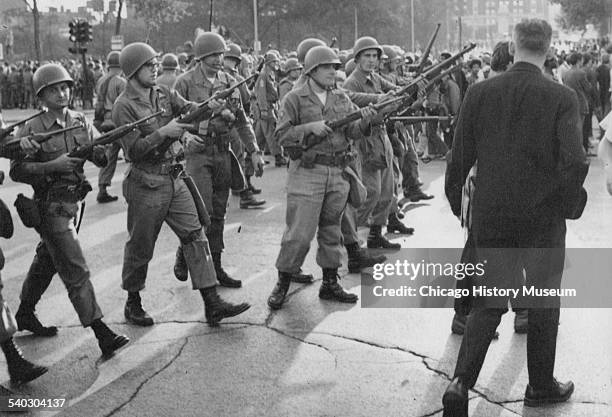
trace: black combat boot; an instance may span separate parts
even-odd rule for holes
[[[180,281],[186,281],[188,278],[188,267],[184,256],[183,251],[181,246],[179,246],[176,252],[175,263],[173,269],[175,277]]]
[[[221,252],[214,252],[210,255],[212,255],[213,262],[218,281],[220,285],[225,287],[232,288],[239,288],[242,286],[242,282],[239,280],[231,278],[223,269],[221,263]]]
[[[388,249],[400,249],[402,246],[398,243],[393,243],[388,240],[382,235],[381,231],[382,227],[379,225],[372,225],[367,239],[367,247],[373,249],[379,248]]]
[[[269,297],[267,302],[269,307],[272,309],[277,310],[281,308],[285,300],[285,298],[290,286],[291,280],[293,274],[279,271],[278,274],[278,280],[275,287]]]
[[[97,319],[92,322],[91,327],[98,341],[99,346],[102,352],[102,356],[106,358],[111,356],[119,349],[129,343],[129,338],[123,335],[119,335],[115,333],[100,319]]]
[[[262,190],[257,188],[252,185],[251,180],[251,176],[249,175],[244,177],[246,178],[247,189],[253,194],[256,195],[261,193],[262,191]]]
[[[216,290],[215,286],[206,288],[200,290],[205,306],[205,316],[209,326],[216,327],[222,319],[232,317],[243,313],[251,307],[249,303],[232,304],[221,299]]]
[[[385,262],[387,258],[383,255],[374,256],[370,256],[365,250],[360,248],[358,243],[352,243],[347,245],[346,246],[348,257],[348,269],[350,273],[359,273],[362,269],[373,266],[377,264]]]
[[[260,200],[256,199],[250,189],[248,188],[240,192],[240,209],[247,209],[251,207],[258,207],[263,205],[267,202],[264,200]]]
[[[392,213],[388,215],[387,233],[393,233],[397,232],[400,234],[412,235],[414,232],[414,228],[406,227],[400,220],[396,213]]]
[[[2,343],[1,346],[3,352],[6,358],[10,379],[12,383],[17,385],[29,382],[39,377],[47,372],[48,368],[31,363],[23,357],[19,349],[15,344],[12,337]]]
[[[432,199],[435,197],[433,195],[429,195],[424,193],[420,188],[416,188],[416,189],[404,191],[404,197],[412,202],[417,202],[421,200],[427,200]]]
[[[346,303],[356,303],[358,300],[358,295],[346,292],[337,282],[339,277],[336,269],[324,268],[323,271],[323,282],[320,288],[319,294],[319,298],[327,300],[331,300]]]
[[[28,330],[37,336],[50,337],[57,335],[58,331],[57,327],[53,326],[46,327],[41,324],[36,315],[34,310],[34,306],[22,301],[15,316],[19,331],[20,330]]]
[[[146,313],[142,307],[141,300],[139,292],[128,292],[128,298],[124,310],[124,314],[127,321],[129,323],[144,327],[153,325],[154,323],[153,318],[147,313]]]

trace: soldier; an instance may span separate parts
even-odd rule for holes
[[[192,176],[204,200],[207,209],[211,214],[211,225],[207,232],[213,261],[217,279],[222,286],[234,288],[242,287],[241,281],[230,277],[222,267],[221,256],[224,247],[223,232],[230,188],[237,189],[245,189],[245,182],[239,164],[230,147],[233,128],[237,133],[251,158],[253,172],[258,176],[263,175],[263,160],[255,139],[251,123],[244,112],[239,91],[235,89],[231,96],[211,119],[200,123],[197,127],[199,139],[190,142],[185,151],[186,165],[187,172]],[[222,37],[212,32],[204,32],[197,37],[194,46],[196,65],[193,69],[180,76],[175,85],[177,92],[187,99],[199,102],[206,100],[217,92],[228,88],[237,83],[234,78],[222,70],[227,47]],[[188,275],[184,265],[182,250],[180,246],[177,251],[177,261],[175,265],[175,274],[178,279],[183,279]]]
[[[285,64],[285,69],[287,76],[280,81],[279,88],[279,101],[283,102],[282,100],[288,92],[292,90],[295,83],[301,75],[301,71],[304,67],[298,62],[297,58],[288,58]]]
[[[206,319],[210,326],[216,326],[220,320],[240,314],[251,306],[246,303],[235,305],[223,301],[217,293],[215,275],[211,265],[210,252],[196,209],[194,199],[180,175],[184,168],[176,162],[183,150],[181,144],[174,140],[182,136],[187,125],[179,123],[173,119],[173,115],[194,104],[185,100],[173,90],[155,84],[158,64],[158,55],[148,44],[136,42],[128,45],[121,51],[120,60],[121,67],[128,81],[125,90],[116,101],[111,115],[117,126],[122,126],[163,109],[164,113],[121,139],[123,150],[130,163],[123,186],[123,192],[128,204],[128,223],[129,238],[126,244],[122,276],[122,288],[129,293],[124,312],[127,322],[141,326],[153,325],[153,318],[143,310],[139,292],[144,289],[148,265],[153,256],[154,246],[164,220],[180,239],[185,262],[190,272],[194,289],[199,290],[204,301]],[[220,103],[214,101],[211,105],[214,110],[220,110]]]
[[[173,88],[175,82],[177,78],[177,73],[179,65],[178,57],[174,54],[170,53],[166,53],[162,58],[161,64],[162,70],[162,74],[158,76],[157,81],[157,85],[163,85],[169,88],[169,89]]]
[[[113,105],[116,99],[121,93],[125,89],[126,81],[121,75],[121,69],[119,63],[119,57],[120,53],[117,51],[111,51],[107,57],[108,73],[101,78],[98,82],[96,88],[98,99],[94,120],[94,124],[99,130],[104,132],[112,130],[116,127],[112,119],[111,113]],[[99,174],[98,181],[99,191],[97,197],[97,203],[107,203],[117,201],[119,197],[108,194],[107,189],[111,184],[116,168],[120,147],[119,143],[115,142],[107,146],[106,153],[108,162],[106,166],[101,169]]]
[[[253,207],[258,207],[265,204],[265,200],[257,200],[253,195],[261,193],[261,190],[254,187],[251,182],[251,178],[254,174],[253,165],[251,159],[250,154],[246,153],[245,148],[236,129],[232,129],[231,132],[232,137],[231,146],[240,163],[245,175],[246,185],[243,190],[236,190],[240,196],[240,209],[246,209]],[[242,51],[239,45],[235,44],[229,44],[227,52],[224,57],[224,70],[232,76],[238,82],[245,80],[239,73],[238,68],[242,60]],[[246,85],[244,84],[238,88],[246,115],[249,113],[250,101],[251,96]]]
[[[362,180],[367,189],[367,198],[365,203],[356,211],[354,219],[357,225],[365,225],[371,215],[370,232],[367,241],[368,248],[399,249],[402,245],[388,241],[382,234],[382,226],[386,225],[391,206],[394,202],[393,155],[392,147],[383,122],[372,128],[372,135],[360,142],[358,147],[361,166]],[[396,87],[374,72],[383,52],[382,48],[373,37],[362,37],[357,40],[353,48],[355,56],[356,67],[344,84],[344,88],[351,91],[366,93],[381,94],[393,91]]]
[[[10,173],[12,180],[29,184],[34,188],[34,201],[30,210],[19,212],[23,219],[30,213],[31,218],[24,220],[25,225],[37,219],[34,225],[41,238],[34,260],[22,287],[21,301],[17,321],[20,329],[33,324],[40,330],[41,326],[34,314],[34,306],[50,282],[52,276],[57,271],[65,285],[70,299],[84,327],[92,327],[104,357],[109,355],[129,342],[127,337],[115,334],[102,320],[102,313],[97,303],[89,271],[76,234],[75,222],[81,203],[91,188],[83,173],[83,159],[67,156],[75,147],[88,144],[98,132],[87,122],[84,115],[68,109],[72,79],[66,70],[59,64],[45,64],[34,73],[33,80],[34,92],[49,111],[25,123],[18,133],[18,138],[35,132],[42,133],[80,124],[82,128],[54,136],[41,145],[24,137],[20,145],[28,154],[26,159],[12,161]],[[106,161],[103,148],[97,147],[90,158],[96,165],[104,165]],[[43,275],[36,275],[35,271],[43,271]],[[57,329],[51,327],[51,333],[56,333]]]
[[[357,108],[343,92],[334,88],[336,69],[340,66],[340,61],[334,51],[326,46],[315,46],[305,56],[305,74],[309,79],[306,83],[288,93],[283,103],[280,121],[276,131],[281,144],[305,145],[311,148],[300,155],[293,155],[288,171],[286,227],[281,243],[281,247],[276,263],[278,271],[278,281],[268,300],[269,307],[273,309],[281,308],[290,285],[292,275],[298,273],[316,233],[318,242],[317,262],[323,270],[323,282],[319,292],[319,298],[347,303],[357,303],[357,295],[346,292],[338,283],[338,269],[341,265],[342,247],[341,218],[346,205],[350,186],[343,173],[352,156],[349,138],[360,139],[369,129],[369,121],[375,113],[370,106],[362,109],[362,120],[353,122],[340,130],[332,131],[324,122],[340,119]]]
[[[274,131],[276,126],[279,97],[277,86],[276,72],[279,70],[280,60],[280,56],[276,50],[269,50],[264,56],[264,67],[258,77],[254,88],[255,106],[254,110],[255,120],[255,130],[258,142],[262,146],[266,144],[271,154],[275,159],[275,167],[281,167],[287,165],[287,161],[282,154],[282,149],[279,145],[274,135]]]

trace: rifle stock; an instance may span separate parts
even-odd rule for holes
[[[5,143],[0,145],[0,157],[11,159],[16,159],[24,156],[26,154],[22,150],[20,144],[22,139],[26,138],[39,144],[41,144],[51,139],[55,135],[71,131],[83,127],[81,124],[72,126],[45,133],[37,133],[13,139]]]

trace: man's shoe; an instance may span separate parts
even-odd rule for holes
[[[358,295],[346,292],[340,285],[338,282],[326,282],[324,281],[321,286],[319,292],[319,297],[320,299],[336,301],[344,303],[348,303],[355,304],[358,300]]]
[[[127,336],[115,334],[112,330],[109,329],[109,333],[98,340],[98,343],[104,358],[107,358],[111,356],[118,350],[129,343],[130,340]]]
[[[515,333],[520,334],[526,334],[528,331],[528,309],[523,309],[516,312],[514,322],[514,329]]]
[[[248,189],[252,194],[256,195],[261,193],[262,191],[261,189],[255,188],[250,182],[248,185]]]
[[[384,249],[400,249],[401,245],[398,243],[392,243],[382,235],[381,230],[381,226],[375,225],[370,226],[370,232],[367,239],[367,247],[371,249],[383,248]]]
[[[279,154],[275,156],[275,167],[281,167],[289,165],[287,159],[280,154]]]
[[[396,214],[390,214],[388,218],[387,231],[389,233],[393,233],[397,232],[400,234],[412,235],[414,232],[414,228],[407,227],[401,222]]]
[[[279,271],[278,274],[278,279],[275,287],[269,297],[267,301],[268,306],[273,310],[277,310],[281,308],[285,300],[286,295],[289,289],[291,281],[291,276],[292,274]]]
[[[124,310],[124,315],[128,323],[144,327],[151,326],[154,324],[152,317],[143,309],[141,303],[141,299],[138,292],[134,293],[129,293],[128,298]]]
[[[97,202],[100,203],[108,203],[113,202],[118,200],[118,196],[113,196],[109,194],[106,192],[102,193],[99,193],[97,196]]]
[[[412,202],[417,202],[421,200],[429,200],[434,198],[434,196],[432,195],[426,194],[422,191],[419,188],[418,190],[408,193],[409,192],[404,192],[404,197]]]
[[[304,274],[301,270],[297,273],[293,273],[289,274],[291,282],[293,282],[303,284],[312,284],[314,281],[314,276],[310,274]]]
[[[374,266],[375,264],[379,264],[385,262],[387,258],[383,255],[379,255],[373,256],[369,255],[366,250],[361,248],[354,254],[349,254],[348,261],[348,267],[349,273],[359,273],[362,269]]]
[[[257,200],[253,195],[250,190],[249,191],[248,189],[241,192],[240,207],[242,209],[247,209],[253,207],[258,207],[263,205],[267,202],[264,200]]]
[[[29,382],[39,377],[47,372],[48,368],[34,364],[25,359],[19,349],[14,343],[13,337],[11,337],[2,343],[1,346],[6,358],[9,376],[12,383],[18,385]]]
[[[458,377],[455,377],[448,386],[443,396],[442,401],[444,408],[443,413],[443,417],[468,417],[468,389]]]
[[[27,311],[23,310],[20,306],[15,316],[16,321],[18,326],[18,330],[27,330],[33,333],[34,335],[44,337],[51,337],[56,336],[58,332],[58,328],[54,326],[45,327],[41,323],[33,311]]]
[[[222,319],[232,317],[240,314],[251,308],[250,304],[246,303],[237,304],[237,305],[225,301],[215,292],[209,295],[205,299],[205,316],[208,324],[212,327],[216,327]]]
[[[182,248],[179,246],[176,253],[175,262],[173,269],[174,274],[177,279],[182,282],[187,281],[188,277],[188,268],[183,252]]]
[[[554,379],[551,388],[538,390],[532,388],[531,385],[527,385],[524,400],[524,405],[530,407],[539,407],[544,405],[558,403],[568,401],[574,390],[574,385],[572,381],[568,381],[567,383],[561,383]]]

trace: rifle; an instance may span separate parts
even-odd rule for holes
[[[438,23],[434,32],[421,59],[416,71],[417,75],[424,71],[425,65],[426,60],[427,60],[434,42],[435,42],[437,36],[441,25],[442,24]]]
[[[26,138],[39,144],[41,144],[49,140],[55,135],[74,130],[83,127],[81,124],[72,126],[45,133],[37,133],[13,139],[2,144],[0,144],[0,157],[11,159],[18,159],[25,156],[25,152],[21,149],[20,143],[22,139]]]
[[[256,70],[253,74],[257,74],[257,76],[260,74],[263,69],[265,62],[265,61],[262,56],[262,58],[261,61],[258,66]],[[253,78],[251,82],[247,85],[247,89],[251,91],[254,87],[256,80],[256,78]]]
[[[181,116],[177,120],[178,123],[191,124],[211,117],[212,112],[208,104],[213,100],[224,100],[231,96],[232,93],[238,88],[258,76],[258,72],[251,75],[247,78],[235,84],[224,90],[217,92],[204,101],[198,104],[197,109]]]
[[[333,48],[335,45],[337,41],[337,39],[334,35],[334,37],[332,37],[331,44],[330,42],[329,48]]]
[[[208,118],[212,117],[212,111],[208,105],[213,100],[225,100],[239,87],[256,78],[260,72],[256,72],[247,78],[233,85],[226,89],[216,93],[204,101],[198,104],[198,107],[194,110],[177,118],[176,121],[180,123],[189,124]],[[162,156],[177,138],[167,138],[148,153],[154,152],[156,156]]]
[[[406,124],[416,124],[426,122],[443,122],[452,120],[452,116],[416,116],[412,117],[408,116],[398,116],[394,117],[390,117],[389,120],[392,121],[400,121]]]
[[[41,112],[36,113],[33,115],[13,124],[8,126],[5,128],[0,128],[0,141],[10,135],[15,128],[23,124],[28,121],[33,119],[45,113],[46,111],[44,110],[39,111]]]
[[[95,146],[103,146],[114,142],[121,138],[135,129],[140,125],[155,117],[160,115],[165,111],[161,110],[157,112],[142,118],[138,120],[116,128],[100,136],[90,143],[76,147],[70,152],[68,156],[77,158],[86,159],[91,156]]]

